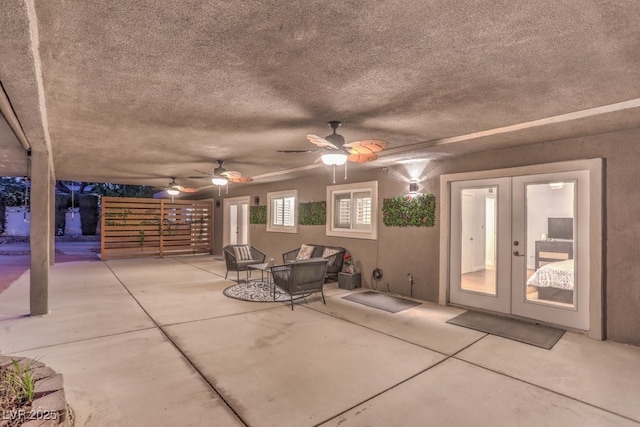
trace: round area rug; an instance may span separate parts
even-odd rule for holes
[[[278,288],[276,286],[275,297],[275,301],[273,297],[273,284],[267,284],[266,282],[256,281],[252,281],[247,283],[241,283],[233,285],[224,289],[223,294],[228,297],[241,300],[255,302],[285,302],[290,301],[290,296],[284,293]],[[298,295],[293,297],[294,300],[306,297],[311,294],[307,294],[303,295]]]

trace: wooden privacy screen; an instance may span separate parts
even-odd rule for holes
[[[101,222],[101,259],[161,256],[187,254],[195,254],[212,253],[212,203],[208,201],[173,201],[158,199],[102,197]]]

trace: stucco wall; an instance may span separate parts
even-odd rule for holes
[[[386,227],[380,223],[378,241],[325,237],[323,226],[300,226],[298,234],[267,233],[264,225],[251,225],[251,240],[253,244],[280,261],[281,254],[304,243],[324,243],[346,247],[360,263],[364,285],[371,287],[370,274],[375,267],[383,269],[384,277],[380,284],[382,289],[406,295],[410,292],[406,275],[409,271],[414,277],[413,297],[435,302],[438,298],[439,256],[439,175],[444,174],[495,169],[571,160],[601,157],[605,159],[605,230],[606,240],[604,248],[605,264],[604,274],[606,326],[607,337],[612,340],[640,345],[640,263],[636,261],[640,249],[640,172],[640,130],[635,129],[596,136],[537,144],[489,152],[484,152],[428,163],[421,176],[420,191],[434,193],[438,203],[436,226],[432,228],[404,228]],[[228,196],[251,195],[260,196],[261,204],[266,203],[266,192],[297,188],[301,202],[326,200],[326,185],[332,184],[328,173],[325,180],[317,177],[266,185],[237,186]],[[409,176],[406,165],[399,165],[386,172],[376,169],[361,173],[351,170],[348,182],[379,180],[379,200],[407,193]],[[222,230],[222,208],[216,208],[215,229]],[[216,252],[220,252],[222,240],[221,233],[216,232]]]

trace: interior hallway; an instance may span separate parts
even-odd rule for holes
[[[233,282],[224,279],[225,264],[209,256],[152,259],[73,262],[55,265],[50,271],[50,315],[29,318],[28,271],[0,295],[0,353],[37,358],[64,375],[66,396],[75,413],[77,426],[318,426],[529,425],[640,426],[640,348],[609,342],[600,342],[569,332],[550,351],[444,323],[464,310],[427,303],[393,314],[341,299],[348,292],[332,284],[326,285],[327,306],[315,294],[291,310],[286,303],[249,303],[224,297],[221,291]]]

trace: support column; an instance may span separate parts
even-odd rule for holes
[[[30,278],[30,311],[32,316],[48,314],[48,288],[50,257],[50,242],[52,234],[51,225],[51,176],[49,153],[45,151],[37,151],[33,150],[31,156],[31,191],[30,258],[31,263]]]

